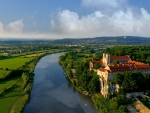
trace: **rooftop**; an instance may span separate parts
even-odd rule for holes
[[[129,56],[110,56],[110,60],[131,60]]]

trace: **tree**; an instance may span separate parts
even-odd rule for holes
[[[100,84],[99,79],[97,75],[94,75],[92,79],[90,81],[88,85],[89,93],[93,94],[100,91]]]
[[[117,84],[122,85],[122,83],[124,79],[124,75],[120,73],[116,73],[115,72],[113,81]]]
[[[118,109],[119,105],[118,106],[118,101],[117,97],[115,97],[111,99],[110,102],[110,108],[114,110],[117,109]]]
[[[146,62],[150,63],[150,57],[149,55],[146,59]]]
[[[97,69],[101,67],[102,66],[98,63],[95,63],[94,65],[94,69]]]
[[[129,111],[127,110],[127,106],[123,105],[122,104],[119,108],[119,111],[127,113],[125,112]]]
[[[75,80],[74,79],[72,83],[74,87],[75,86],[77,85],[77,84]]]

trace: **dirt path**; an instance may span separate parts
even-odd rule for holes
[[[30,84],[29,82],[28,85],[26,85],[25,89],[24,87],[24,91],[25,93],[27,89],[30,85]]]
[[[9,111],[9,113],[12,113],[15,106],[23,97],[22,95],[13,105]],[[27,88],[31,85],[30,84],[29,82],[28,85],[24,88],[24,92],[26,92]]]
[[[9,111],[9,113],[13,113],[13,110],[15,106],[23,97],[22,95],[13,105]]]
[[[141,113],[150,113],[150,110],[141,102],[137,99],[138,100],[134,103],[134,107]]]

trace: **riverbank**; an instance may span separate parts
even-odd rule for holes
[[[29,102],[30,94],[32,89],[34,78],[34,72],[33,74],[34,70],[34,69],[40,59],[45,56],[48,55],[56,53],[63,52],[60,50],[56,50],[58,51],[54,51],[41,54],[38,56],[37,57],[37,58],[26,67],[26,71],[27,69],[30,73],[30,78],[29,76],[30,79],[28,83],[24,89],[24,91],[25,95],[18,100],[20,101],[16,100],[19,102],[13,104],[15,104],[14,108],[15,108],[14,110],[13,108],[12,110],[13,112],[12,113],[15,111],[18,112],[22,112],[23,111],[25,106],[27,102],[28,100]],[[15,107],[15,106],[19,106],[20,107],[16,107],[16,108]]]
[[[92,56],[84,53],[83,52],[83,56],[81,53],[77,53],[73,54],[74,53],[69,54],[71,53],[67,53],[59,57],[59,62],[62,67],[64,71],[64,72],[71,82],[73,87],[84,95],[87,96],[89,96],[94,103],[95,105],[95,101],[93,101],[92,97],[94,97],[95,93],[99,92],[99,81],[97,81],[98,79],[95,72],[93,71],[89,71],[88,64],[89,57],[86,56],[90,56],[90,57]],[[82,62],[81,60],[79,61],[78,59],[81,59],[82,56]],[[87,77],[87,72],[90,75],[88,76]],[[86,55],[84,58],[84,54]],[[77,60],[72,60],[75,59]],[[82,75],[83,77],[80,76]],[[81,55],[78,55],[79,54]],[[79,80],[80,79],[82,80]],[[95,97],[96,99],[96,96]]]
[[[10,113],[18,112],[22,112],[26,104],[30,97],[30,92],[31,92],[34,79],[34,74],[33,72],[35,67],[37,63],[40,59],[41,58],[47,54],[42,54],[38,56],[36,56],[36,58],[31,62],[27,64],[29,65],[24,66],[24,70],[26,71],[26,76],[28,76],[28,78],[25,78],[29,80],[25,83],[23,90],[23,92],[22,96],[19,97],[10,109],[9,112]]]
[[[7,112],[12,113],[16,112],[17,113],[22,112],[27,102],[30,98],[30,92],[31,92],[34,80],[34,68],[41,58],[47,55],[58,52],[62,52],[59,50],[52,50],[52,51],[40,53],[32,56],[32,54],[29,55],[31,56],[26,57],[26,53],[24,57],[22,54],[24,53],[22,53],[18,56],[14,57],[10,56],[10,58],[4,59],[2,60],[1,65],[1,71],[5,70],[4,69],[9,72],[8,74],[4,76],[0,75],[1,79],[0,77],[1,85],[0,83],[1,88],[0,89],[0,106],[1,112],[5,113]],[[6,65],[7,63],[8,61],[10,65]],[[17,63],[22,62],[19,64]]]
[[[127,101],[124,94],[122,93],[117,93],[117,92],[112,95],[111,93],[108,93],[108,97],[106,98],[103,97],[100,93],[100,83],[99,78],[97,75],[97,73],[92,70],[89,69],[89,61],[88,57],[84,57],[84,60],[82,57],[82,62],[81,60],[79,63],[78,59],[81,59],[81,58],[79,57],[84,56],[80,54],[82,53],[74,52],[70,52],[63,55],[59,58],[59,61],[65,72],[68,77],[72,83],[73,86],[79,91],[83,94],[86,95],[90,96],[94,104],[96,109],[100,112],[114,113],[118,112],[122,113],[127,112]],[[75,74],[71,71],[74,70],[75,70],[76,73]],[[84,53],[83,53],[81,54],[86,54]]]

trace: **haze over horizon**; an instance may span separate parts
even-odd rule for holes
[[[84,38],[104,36],[137,36],[150,37],[150,6],[149,8],[150,1],[148,0],[89,0],[63,0],[63,2],[58,0],[24,0],[26,1],[15,0],[15,2],[11,0],[6,0],[4,1],[0,1],[0,37],[27,38],[47,38],[51,39],[64,38]]]

